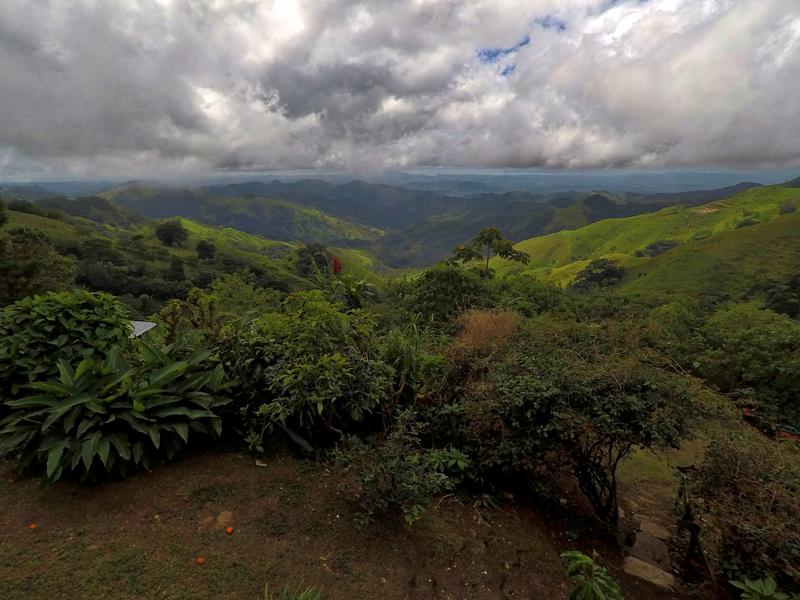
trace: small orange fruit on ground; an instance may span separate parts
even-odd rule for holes
[[[37,523],[31,523],[27,526],[32,530],[37,528],[38,527]]]
[[[234,533],[234,529],[232,526],[228,526],[225,531],[228,535],[232,535]]]
[[[195,563],[199,565],[201,565],[205,564],[205,559],[203,556],[199,556],[195,558]]]

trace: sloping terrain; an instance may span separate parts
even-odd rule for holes
[[[332,465],[283,457],[270,458],[263,469],[254,465],[252,457],[230,451],[201,454],[118,481],[92,485],[60,483],[44,491],[35,479],[18,478],[0,462],[3,492],[0,496],[0,591],[3,598],[98,599],[168,598],[173,599],[220,598],[250,600],[263,597],[265,582],[272,588],[315,585],[323,589],[326,600],[377,600],[543,598],[566,600],[570,588],[558,554],[566,549],[599,550],[630,600],[665,600],[676,597],[629,577],[620,570],[621,552],[603,539],[591,518],[584,522],[573,513],[545,515],[529,507],[508,502],[494,509],[480,510],[449,497],[431,506],[423,518],[410,528],[398,521],[378,522],[361,530],[354,525],[354,507],[340,487],[346,475]],[[197,556],[205,558],[202,566],[194,563]],[[226,526],[234,527],[232,535],[226,535]],[[569,523],[569,538],[562,527]]]
[[[348,245],[362,243],[379,238],[383,233],[374,227],[346,221],[326,214],[317,209],[297,205],[287,201],[271,198],[250,198],[214,196],[205,192],[186,188],[137,186],[117,188],[103,192],[101,196],[114,200],[123,206],[144,216],[157,219],[181,216],[211,225],[230,227],[271,239],[286,241],[315,241],[327,244],[343,243]]]
[[[515,246],[531,255],[531,262],[523,267],[498,261],[493,265],[501,274],[527,272],[561,285],[567,284],[577,272],[593,260],[604,258],[615,260],[630,270],[620,287],[634,291],[655,291],[671,287],[666,282],[673,280],[684,291],[708,289],[714,277],[724,277],[727,268],[732,272],[740,270],[744,279],[749,276],[743,265],[757,263],[762,264],[750,274],[761,281],[784,275],[791,268],[800,246],[800,228],[796,209],[800,203],[800,190],[781,186],[770,186],[751,189],[724,200],[698,206],[673,206],[654,213],[619,219],[608,219],[571,231],[564,231],[524,241]],[[658,256],[650,257],[635,255],[653,243],[667,240],[677,242],[676,247]],[[741,291],[744,283],[734,284],[736,290]]]

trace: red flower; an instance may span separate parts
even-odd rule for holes
[[[342,263],[338,257],[336,256],[332,256],[332,271],[334,275],[337,275],[341,273],[342,269]]]

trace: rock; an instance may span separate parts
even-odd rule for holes
[[[625,557],[623,569],[626,573],[641,579],[666,590],[673,590],[675,585],[675,579],[673,575],[659,568],[632,556]]]
[[[640,519],[640,529],[645,532],[654,537],[665,541],[671,538],[670,532],[660,524],[646,518]]]
[[[663,541],[645,531],[639,531],[636,535],[635,541],[631,553],[633,556],[652,565],[656,566],[668,572],[671,568],[671,562],[667,546]]]
[[[233,525],[233,513],[230,511],[224,511],[215,516],[208,516],[201,519],[198,523],[198,528],[202,530],[221,529],[225,529],[228,527]]]
[[[216,518],[215,524],[216,528],[225,528],[232,525],[233,519],[233,515],[231,511],[222,511]]]

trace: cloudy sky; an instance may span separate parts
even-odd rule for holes
[[[0,176],[119,176],[228,170],[317,168],[365,171],[420,165],[576,168],[631,167],[800,167],[800,0],[124,0],[1,0],[0,5]]]

